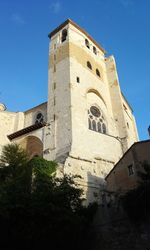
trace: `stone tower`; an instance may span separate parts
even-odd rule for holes
[[[38,155],[50,160],[57,160],[61,171],[68,174],[77,174],[83,178],[77,181],[84,189],[89,202],[95,197],[99,197],[98,193],[100,189],[101,184],[103,184],[106,176],[131,145],[138,140],[135,122],[131,107],[121,92],[117,72],[115,61],[113,56],[107,57],[104,49],[84,30],[75,23],[68,19],[49,34],[50,41],[49,54],[48,91],[48,101],[23,112],[11,112],[5,109],[5,105],[0,104],[0,155],[4,145],[11,142],[19,143],[27,152],[30,158]]]
[[[57,160],[63,167],[65,173],[75,174],[79,174],[83,177],[79,183],[87,188],[87,193],[91,192],[92,188],[99,188],[100,183],[102,183],[105,176],[128,148],[138,139],[134,117],[132,113],[132,109],[123,95],[120,89],[114,56],[106,57],[104,49],[86,32],[70,19],[68,19],[48,35],[50,39],[49,58],[48,98],[47,113],[47,119],[49,126],[49,132],[46,137],[45,142],[45,147],[49,149],[49,153],[45,157],[50,160]]]

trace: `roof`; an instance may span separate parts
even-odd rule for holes
[[[105,178],[106,180],[108,177],[113,171],[125,156],[130,150],[138,144],[142,144],[145,143],[150,142],[150,140],[143,140],[145,141],[140,141],[136,142],[133,144],[131,146],[123,155],[120,159],[111,170]]]
[[[42,106],[47,105],[47,101],[45,102],[44,102],[38,105],[33,107],[34,108],[27,109],[29,110],[24,111],[24,113],[27,113],[37,108],[40,108]]]
[[[70,19],[68,19],[56,28],[50,33],[48,35],[49,39],[50,38],[56,34],[58,32],[64,27],[68,24],[71,24],[80,31],[88,37],[103,53],[106,53],[105,49],[94,40],[84,29],[79,26],[73,21]]]
[[[22,135],[29,133],[33,131],[41,128],[47,125],[45,124],[47,123],[39,123],[32,125],[22,129],[11,134],[7,136],[9,140],[12,140]]]
[[[133,110],[131,106],[126,98],[122,92],[121,91],[122,96],[127,104],[133,113]]]

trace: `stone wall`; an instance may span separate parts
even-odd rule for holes
[[[145,141],[134,143],[131,147],[126,153],[115,166],[113,170],[110,172],[106,178],[108,190],[112,191],[116,191],[125,192],[136,187],[138,184],[140,180],[138,173],[139,171],[143,171],[142,165],[146,162],[150,165],[150,154],[149,156],[150,148],[150,140],[146,141]],[[131,175],[129,172],[129,166],[132,166],[133,172]]]
[[[16,131],[17,130],[22,129],[24,125],[24,114],[21,112],[14,112],[4,111],[0,111],[0,121],[1,119],[0,126],[0,155],[1,153],[2,147],[10,142],[7,136],[8,135]]]
[[[137,224],[133,224],[129,219],[119,204],[109,206],[106,202],[104,206],[99,206],[97,213],[94,219],[93,226],[91,230],[91,233],[93,236],[92,246],[91,250],[127,250],[148,250],[149,248],[150,236],[150,219],[141,223]]]
[[[36,115],[39,113],[42,113],[43,115],[44,121],[47,122],[47,102],[43,103],[39,105],[24,112],[25,117],[24,126],[25,127],[27,127],[31,125],[35,124],[36,119]]]

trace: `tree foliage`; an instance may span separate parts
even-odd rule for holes
[[[150,198],[149,200],[150,192],[150,165],[145,162],[144,162],[142,166],[143,170],[138,172],[140,179],[138,187],[126,193],[121,199],[123,206],[129,217],[133,222],[138,223],[147,218],[150,217]]]
[[[4,147],[1,159],[0,168],[0,223],[1,245],[3,249],[24,248],[33,248],[49,246],[49,249],[58,250],[63,248],[71,250],[72,249],[80,249],[85,247],[87,242],[87,236],[89,233],[89,228],[96,208],[96,204],[89,205],[89,207],[82,207],[82,190],[77,185],[73,177],[65,175],[61,178],[56,178],[56,174],[57,163],[52,161],[48,161],[38,157],[29,160],[25,152],[17,144],[12,144]]]

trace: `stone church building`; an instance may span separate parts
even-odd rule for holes
[[[18,143],[27,150],[30,157],[39,155],[48,160],[56,160],[64,173],[71,174],[79,174],[82,178],[79,182],[84,189],[88,199],[92,199],[103,182],[105,177],[128,149],[134,142],[138,141],[137,131],[134,117],[130,106],[121,91],[114,56],[107,57],[104,49],[84,30],[71,20],[68,19],[49,34],[50,43],[49,50],[48,85],[48,98],[47,102],[43,103],[24,112],[13,112],[6,110],[5,104],[0,104],[0,151],[4,145],[13,142]]]

